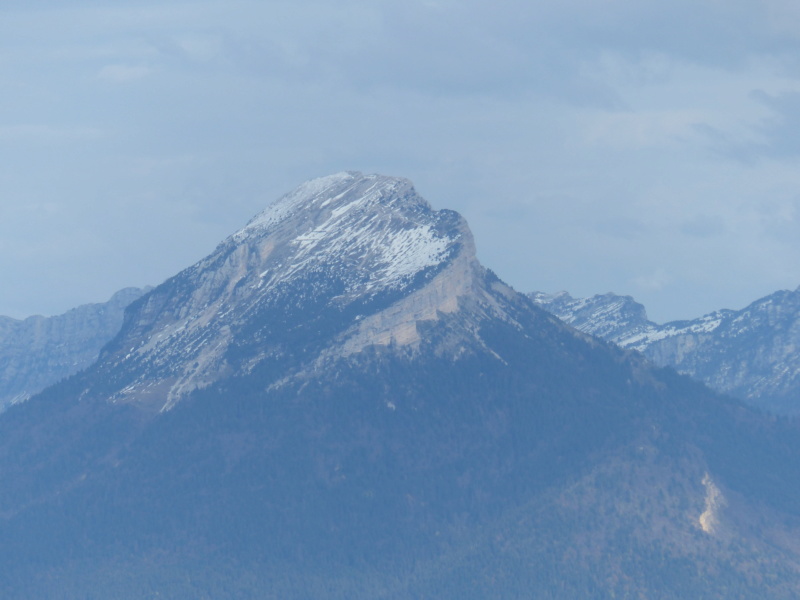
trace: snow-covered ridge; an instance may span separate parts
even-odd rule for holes
[[[336,270],[343,266],[363,276],[352,276],[347,284],[347,293],[364,292],[397,288],[416,274],[445,260],[457,234],[451,236],[435,229],[436,215],[414,191],[411,183],[406,179],[349,172],[344,172],[306,182],[268,207],[228,239],[235,244],[268,239],[272,240],[270,251],[280,255],[280,260],[268,260],[258,285],[266,290],[291,280],[303,272],[316,269]]]
[[[582,332],[597,336],[624,346],[627,340],[639,336],[646,336],[652,333],[651,326],[655,325],[648,321],[643,307],[628,296],[618,296],[612,293],[585,298],[574,298],[566,292],[560,292],[556,294],[534,293],[530,296],[536,304]]]
[[[622,347],[641,351],[654,342],[691,333],[697,334],[711,333],[732,317],[734,311],[724,310],[715,311],[697,319],[688,321],[675,321],[660,325],[648,320],[644,307],[629,296],[619,296],[611,293],[584,298],[574,298],[564,291],[555,294],[535,293],[529,295],[539,306],[558,316],[561,320],[586,333],[607,339]]]
[[[758,300],[741,310],[718,310],[695,319],[658,324],[648,320],[644,308],[630,297],[608,294],[576,299],[564,292],[555,295],[536,293],[529,295],[538,305],[579,330],[644,354],[658,365],[669,366],[703,381],[711,387],[775,411],[800,414],[800,324],[800,288],[794,291],[782,290]]]
[[[432,209],[407,179],[346,172],[308,181],[276,201],[218,246],[215,252],[157,288],[143,302],[129,324],[130,340],[121,340],[108,356],[107,367],[115,372],[137,373],[113,398],[117,401],[155,402],[157,398],[166,410],[191,391],[209,385],[235,368],[250,369],[263,362],[296,353],[313,365],[318,360],[349,356],[371,346],[415,347],[422,341],[416,324],[460,311],[460,299],[469,296],[491,305],[491,295],[481,288],[482,277],[468,225],[456,212]],[[297,323],[295,327],[273,329],[277,323]],[[304,324],[320,322],[308,331]],[[336,320],[343,314],[349,315],[340,323]]]
[[[294,190],[284,195],[254,217],[240,230],[231,236],[236,240],[240,240],[252,234],[262,234],[303,208],[307,208],[316,202],[320,208],[341,197],[351,188],[354,181],[363,176],[357,172],[341,172],[332,175],[313,179],[304,183]],[[338,197],[330,195],[333,190],[345,188]]]
[[[641,331],[622,336],[615,343],[623,347],[630,348],[641,351],[654,342],[672,337],[681,336],[690,333],[700,334],[713,332],[722,325],[725,319],[731,311],[716,311],[692,321],[683,321],[670,323],[660,326],[653,323],[649,323],[643,326]]]

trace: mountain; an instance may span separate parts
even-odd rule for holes
[[[800,439],[796,422],[763,416],[688,379],[568,327],[478,264],[468,226],[456,212],[432,209],[403,178],[345,173],[310,181],[281,199],[219,245],[213,253],[130,304],[118,336],[102,349],[97,363],[0,416],[0,592],[4,598],[387,598],[795,598],[800,588],[800,476]]]
[[[714,389],[740,398],[755,406],[780,413],[800,414],[800,355],[796,351],[800,343],[800,288],[794,291],[779,291],[758,300],[741,310],[719,310],[694,320],[669,322],[661,325],[648,321],[644,307],[630,297],[607,294],[577,300],[565,292],[553,295],[538,293],[531,294],[531,298],[540,306],[581,331],[643,353],[657,365],[668,366],[702,381]]]
[[[0,316],[0,411],[12,404],[25,400],[52,384],[92,364],[97,358],[101,348],[117,334],[121,326],[125,307],[147,290],[127,288],[116,293],[105,303],[87,304],[53,317],[34,316],[21,320]]]
[[[84,393],[166,411],[193,391],[235,374],[263,373],[274,387],[309,377],[331,363],[376,346],[414,351],[421,343],[420,323],[431,323],[460,310],[459,302],[467,302],[456,332],[441,342],[440,352],[458,352],[462,337],[474,338],[475,320],[489,315],[513,323],[507,299],[515,294],[497,280],[487,284],[485,272],[476,260],[472,236],[462,218],[452,211],[433,211],[405,179],[344,173],[308,182],[279,200],[219,245],[210,256],[161,285],[132,306],[119,335],[103,352]]]

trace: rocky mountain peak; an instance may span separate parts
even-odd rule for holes
[[[118,401],[153,402],[166,409],[190,392],[225,377],[271,365],[284,378],[318,368],[320,362],[349,356],[373,346],[417,347],[422,339],[418,324],[469,308],[462,323],[464,332],[471,330],[466,321],[488,314],[509,319],[503,302],[515,294],[497,281],[488,284],[487,274],[477,261],[471,233],[463,217],[450,210],[433,210],[406,179],[346,172],[308,181],[253,218],[246,226],[222,242],[211,255],[161,285],[132,306],[119,337],[106,349],[98,368],[108,370],[107,380],[117,382],[103,392]]]
[[[416,192],[407,179],[350,172],[345,172],[308,181],[270,206],[227,240],[227,245],[257,247],[264,269],[259,274],[258,287],[266,293],[296,279],[322,272],[342,278],[346,297],[402,288],[417,274],[445,262],[463,237],[472,252],[470,236],[465,224],[450,211],[435,212]]]
[[[429,204],[414,193],[412,182],[406,179],[375,174],[367,175],[354,171],[348,171],[309,180],[280,198],[250,220],[245,227],[235,233],[232,237],[238,240],[271,232],[288,223],[295,227],[318,225],[327,218],[338,215],[337,211],[341,210],[355,203],[365,210],[380,204],[418,204],[430,210]]]
[[[800,357],[796,351],[800,340],[800,291],[781,290],[757,300],[741,310],[720,309],[694,319],[659,324],[648,320],[643,307],[628,296],[608,294],[584,298],[573,298],[565,292],[553,295],[534,293],[529,296],[538,305],[579,330],[617,344],[622,347],[639,351],[659,366],[668,366],[702,381],[717,391],[736,396],[758,407],[781,413],[798,414],[800,409],[797,398],[800,387]]]
[[[622,340],[638,335],[647,330],[650,323],[644,307],[629,296],[622,296],[611,293],[601,294],[585,298],[575,298],[565,291],[554,294],[535,292],[528,296],[539,306],[579,330],[619,344]]]

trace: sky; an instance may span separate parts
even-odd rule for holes
[[[695,317],[719,308],[740,308],[772,291],[800,286],[800,3],[789,0],[512,0],[496,2],[469,0],[220,1],[3,0],[0,17],[0,316],[55,315],[83,303],[104,301],[122,287],[157,284],[200,259],[272,201],[308,179],[344,170],[408,177],[433,207],[458,210],[470,223],[482,262],[519,291],[570,292],[574,297],[610,292],[634,296],[656,322]]]

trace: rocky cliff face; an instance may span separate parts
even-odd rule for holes
[[[159,286],[132,306],[119,337],[104,351],[99,367],[114,387],[102,389],[117,402],[132,402],[163,410],[172,407],[180,398],[231,374],[269,368],[280,372],[273,385],[319,370],[325,363],[358,353],[367,347],[392,347],[414,353],[420,342],[419,323],[435,321],[447,314],[463,311],[462,334],[469,336],[470,320],[487,314],[509,319],[504,303],[512,292],[498,282],[488,284],[485,271],[477,262],[471,233],[462,218],[452,211],[434,211],[405,179],[349,172],[310,181],[280,199],[219,245],[213,254]],[[447,341],[452,350],[460,343],[453,337]]]
[[[657,365],[673,367],[679,371],[701,380],[716,390],[739,397],[757,406],[784,413],[800,413],[800,316],[800,288],[794,291],[780,291],[754,302],[742,310],[720,310],[690,321],[677,321],[659,325],[648,320],[644,308],[631,298],[608,294],[577,300],[564,292],[554,295],[535,293],[530,296],[537,304],[583,332],[595,335],[624,347],[641,351]]]
[[[124,309],[146,291],[138,288],[127,288],[116,293],[108,302],[84,305],[57,316],[50,317],[34,316],[21,320],[0,316],[0,411],[12,404],[25,400],[46,387],[87,367],[95,361],[102,347],[117,334],[122,325]]]
[[[624,346],[628,340],[648,331],[655,325],[648,320],[644,306],[636,302],[629,296],[619,296],[611,293],[585,298],[574,298],[565,292],[550,294],[538,292],[528,295],[536,304],[577,329],[589,334]]]

